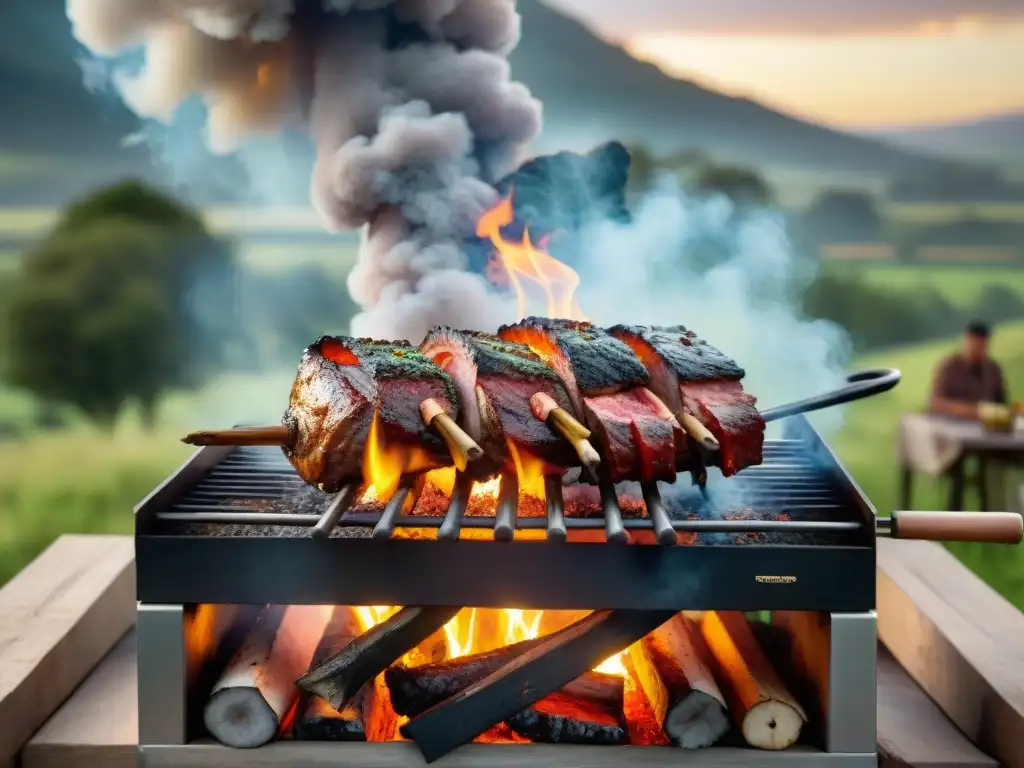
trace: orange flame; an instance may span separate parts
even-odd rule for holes
[[[500,270],[488,270],[493,280],[498,272],[503,272],[516,296],[518,320],[527,316],[530,293],[539,289],[543,295],[544,311],[532,313],[554,318],[586,320],[575,301],[574,294],[580,283],[580,276],[571,268],[546,252],[544,240],[535,245],[531,239],[529,230],[525,228],[521,242],[506,240],[501,230],[515,220],[512,193],[481,216],[477,224],[477,236],[490,238],[498,258]]]
[[[464,608],[442,628],[447,648],[446,659],[452,659],[490,651],[541,636],[545,610]],[[355,608],[362,630],[366,631],[389,618],[401,609],[394,606],[365,606]],[[629,649],[625,649],[594,667],[594,671],[610,675],[625,676],[627,672],[623,658]]]
[[[435,464],[424,448],[415,443],[387,444],[379,424],[378,412],[375,411],[372,419],[365,453],[363,459],[363,477],[367,480],[368,488],[363,498],[364,502],[376,500],[385,501],[390,498],[398,487],[402,475],[419,472]]]

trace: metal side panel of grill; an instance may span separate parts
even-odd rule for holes
[[[612,545],[611,528],[599,505],[594,515],[560,517],[569,541],[553,541],[551,516],[502,519],[497,509],[482,515],[459,515],[453,540],[443,540],[444,519],[356,506],[330,520],[327,537],[315,535],[329,513],[331,498],[301,483],[278,448],[203,448],[136,508],[138,599],[149,602],[300,603],[506,606],[529,608],[764,609],[859,611],[874,609],[874,509],[803,416],[789,419],[786,439],[765,441],[764,462],[728,479],[712,475],[705,495],[685,479],[660,491],[677,546]],[[620,515],[623,529],[638,540],[657,526],[649,518]],[[501,525],[526,533],[512,541],[498,541]]]

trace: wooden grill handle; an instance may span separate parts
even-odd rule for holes
[[[1020,514],[1011,512],[975,512],[901,511],[892,513],[891,534],[892,538],[921,540],[1013,544],[1019,544],[1024,536],[1024,519]]]

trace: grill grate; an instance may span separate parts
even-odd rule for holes
[[[467,514],[469,483],[458,480],[445,514],[422,514],[422,498],[416,500],[410,514],[400,514],[406,496],[415,492],[406,482],[384,507],[359,502],[359,489],[347,488],[332,497],[303,484],[278,448],[236,447],[183,494],[155,514],[159,521],[210,531],[210,527],[283,527],[299,529],[298,535],[329,536],[337,529],[372,529],[373,538],[391,538],[396,528],[437,529],[437,539],[458,539],[461,528],[492,529],[495,540],[510,540],[514,529],[545,530],[550,540],[565,540],[568,531],[604,529],[607,542],[622,543],[628,540],[627,532],[652,529],[659,544],[676,544],[679,534],[847,534],[861,528],[864,521],[851,519],[842,492],[842,481],[830,463],[821,461],[805,440],[765,440],[763,463],[726,480],[714,473],[703,492],[683,477],[675,484],[621,484],[613,489],[548,483],[545,516],[524,517],[511,500],[519,496],[512,489],[493,502],[488,514]],[[633,509],[647,509],[647,516],[630,515],[620,502],[629,498]],[[514,484],[514,478],[503,478],[503,488]]]

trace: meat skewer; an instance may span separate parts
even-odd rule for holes
[[[543,477],[562,476],[572,467],[585,466],[594,481],[674,482],[677,472],[689,470],[700,485],[706,477],[705,464],[719,464],[726,476],[759,461],[765,424],[741,386],[742,368],[680,326],[665,328],[615,326],[609,333],[584,322],[528,318],[493,335],[439,328],[430,333],[418,350],[407,344],[324,336],[305,350],[282,425],[193,433],[184,440],[194,444],[281,445],[301,478],[327,492],[372,479],[379,499],[397,491],[402,478],[454,465],[475,480],[516,473],[523,453],[540,461]],[[384,482],[378,477],[381,464],[386,466]]]
[[[290,395],[289,406],[279,426],[192,433],[184,441],[191,444],[280,445],[302,480],[331,494],[351,482],[362,482],[374,457],[366,445],[373,444],[397,458],[396,475],[388,478],[392,487],[376,489],[381,496],[395,491],[401,473],[419,473],[468,461],[483,452],[457,425],[458,403],[452,378],[407,343],[323,336],[305,350]],[[432,401],[425,410],[430,422],[425,424],[421,403]]]
[[[765,422],[756,408],[756,399],[744,393],[740,382],[746,373],[735,362],[682,326],[659,327],[618,325],[609,330],[610,334],[628,346],[648,371],[650,388],[677,417],[693,438],[707,448],[720,444],[717,463],[725,476],[729,476],[744,468],[761,462]]]
[[[497,334],[503,339],[528,346],[559,375],[576,413],[582,415],[587,427],[592,430],[601,448],[602,472],[613,482],[631,479],[674,482],[678,465],[687,463],[685,434],[674,415],[646,386],[650,378],[648,371],[627,345],[588,322],[527,318],[515,324],[501,327]]]
[[[601,458],[588,442],[590,434],[570,413],[571,401],[561,381],[539,356],[527,346],[505,340],[493,335],[439,327],[429,333],[420,346],[420,351],[448,374],[454,383],[459,405],[460,426],[489,453],[495,471],[515,471],[515,453],[521,448],[545,464],[543,474],[562,474],[565,468],[577,463],[567,449],[571,448],[586,466],[596,467]],[[533,404],[539,398],[545,407],[539,411]]]

